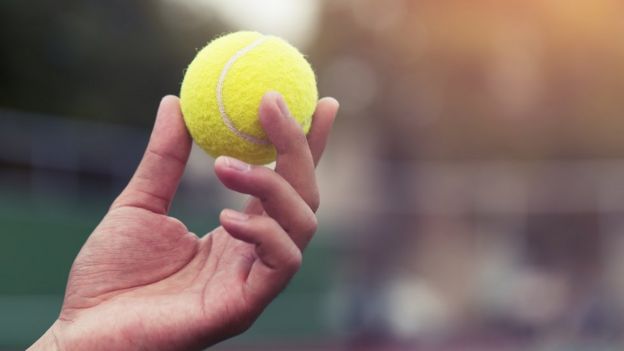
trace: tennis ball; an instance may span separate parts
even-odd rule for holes
[[[212,41],[198,53],[187,69],[181,86],[180,101],[185,123],[194,141],[209,154],[214,157],[225,155],[234,157],[253,164],[264,164],[274,161],[276,157],[275,149],[268,139],[259,121],[258,114],[261,101],[264,94],[270,91],[278,92],[283,96],[292,116],[301,125],[305,134],[309,131],[318,96],[314,72],[302,54],[287,42],[277,37],[264,35],[256,32],[242,31],[223,36]]]

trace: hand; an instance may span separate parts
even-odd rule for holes
[[[244,212],[225,210],[220,215],[221,226],[201,238],[189,232],[182,222],[166,215],[189,156],[191,140],[184,125],[177,98],[169,95],[162,100],[146,152],[132,179],[83,246],[72,267],[60,316],[50,329],[31,349],[90,350],[190,350],[203,348],[240,333],[247,329],[276,295],[282,290],[300,267],[303,250],[315,232],[317,224],[315,214],[319,204],[314,168],[323,151],[338,108],[337,102],[330,98],[320,100],[307,139],[295,120],[290,118],[282,98],[271,92],[264,97],[260,109],[260,121],[278,153],[276,170],[246,164],[234,159],[220,156],[215,163],[215,172],[224,185],[232,190],[251,195],[252,199]]]

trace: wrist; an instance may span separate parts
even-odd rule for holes
[[[55,322],[36,342],[27,349],[27,351],[61,351],[59,341],[56,332],[56,328],[57,322]]]

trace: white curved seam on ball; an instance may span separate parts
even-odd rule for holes
[[[223,88],[226,76],[233,65],[236,61],[249,52],[267,40],[269,38],[264,36],[257,39],[247,46],[241,49],[232,56],[222,69],[217,86],[217,101],[220,114],[223,121],[230,131],[239,137],[251,143],[262,145],[269,145],[270,141],[256,137],[238,130],[234,125],[231,119],[226,112],[223,100]]]

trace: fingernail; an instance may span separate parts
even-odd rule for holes
[[[224,156],[223,159],[227,167],[237,171],[243,172],[247,171],[251,169],[250,165],[244,162],[234,158]]]
[[[159,104],[163,104],[164,103],[168,100],[173,98],[177,98],[175,96],[171,95],[166,95],[162,97],[159,103]]]
[[[247,214],[241,213],[240,212],[227,209],[223,210],[223,215],[227,218],[231,220],[238,221],[245,221],[249,219],[249,217]]]
[[[327,97],[326,99],[330,101],[335,105],[337,110],[340,109],[340,102],[336,99],[332,97]]]
[[[276,99],[276,103],[283,117],[290,117],[290,113],[286,104],[283,97],[281,95],[277,95],[279,96]]]

